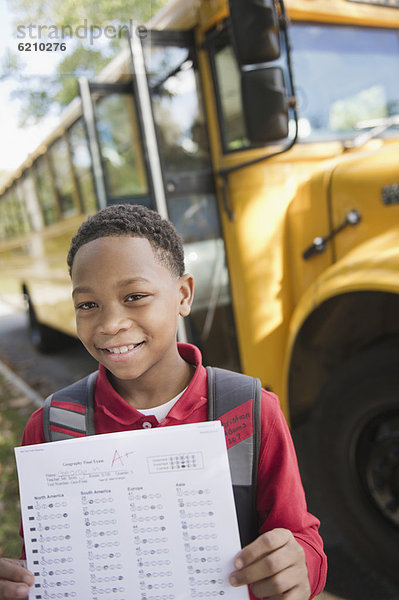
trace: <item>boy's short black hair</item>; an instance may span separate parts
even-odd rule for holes
[[[102,237],[123,236],[139,237],[146,238],[150,243],[157,258],[169,268],[172,273],[177,276],[181,276],[185,273],[183,242],[172,223],[162,217],[156,212],[141,205],[119,204],[106,207],[88,218],[79,228],[76,234],[72,239],[67,258],[67,263],[71,274],[74,258],[79,248],[89,242]]]

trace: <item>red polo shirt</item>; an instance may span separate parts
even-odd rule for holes
[[[261,403],[261,437],[257,487],[257,507],[261,524],[260,533],[276,528],[285,528],[291,531],[305,552],[310,584],[313,597],[321,592],[325,584],[327,565],[321,538],[318,533],[319,521],[307,511],[305,497],[299,473],[295,451],[287,424],[281,411],[277,397],[273,394],[262,390]],[[190,344],[179,344],[179,352],[184,359],[196,367],[195,373],[187,389],[168,413],[163,422],[159,424],[155,416],[144,415],[129,404],[114,390],[107,377],[106,370],[101,364],[95,390],[95,405],[94,410],[96,434],[207,421],[207,370],[203,367],[200,351]],[[43,431],[43,409],[39,408],[32,416],[28,422],[24,432],[22,444],[27,445],[45,442]]]

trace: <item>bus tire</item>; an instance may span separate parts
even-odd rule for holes
[[[30,336],[31,341],[37,350],[45,354],[59,350],[61,335],[53,329],[39,322],[37,318],[33,303],[30,298],[29,294],[25,293]]]
[[[370,566],[399,584],[398,558],[399,554],[399,340],[393,340],[371,348],[352,358],[338,369],[323,388],[310,422],[310,432],[312,440],[309,446],[310,486],[317,486],[317,507],[321,521],[327,509],[331,525],[351,550]]]

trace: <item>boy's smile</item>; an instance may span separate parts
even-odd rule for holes
[[[111,355],[109,358],[112,360],[117,361],[124,360],[130,357],[132,351],[136,351],[143,346],[144,342],[142,342],[135,344],[131,344],[111,347],[99,348],[100,351],[105,352]]]
[[[148,240],[144,238],[125,236],[101,237],[84,245],[77,251],[72,268],[73,295],[78,335],[88,351],[109,370],[112,384],[123,397],[137,407],[145,408],[158,405],[169,400],[186,386],[190,378],[189,367],[177,352],[176,335],[179,315],[185,316],[189,314],[192,299],[193,283],[190,274],[178,278],[153,250]]]
[[[142,342],[137,344],[132,344],[121,346],[102,348],[100,349],[108,352],[110,352],[109,353],[118,355],[127,353],[134,349],[135,349],[142,345]]]

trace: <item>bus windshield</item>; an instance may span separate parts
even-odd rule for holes
[[[334,25],[293,23],[290,29],[294,75],[299,117],[299,138],[303,141],[312,141],[334,139],[349,139],[355,137],[363,127],[370,123],[399,114],[399,32],[395,30]]]

